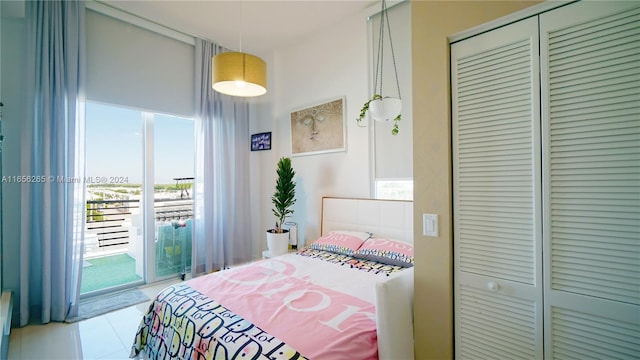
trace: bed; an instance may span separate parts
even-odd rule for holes
[[[162,359],[170,358],[215,359],[413,359],[413,326],[412,322],[413,272],[412,261],[413,217],[412,202],[324,197],[322,203],[321,236],[300,251],[270,258],[203,276],[165,288],[158,294],[141,320],[131,351],[131,357]]]

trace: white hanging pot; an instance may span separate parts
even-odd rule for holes
[[[369,111],[374,120],[384,122],[389,122],[394,120],[401,112],[401,100],[398,98],[389,97],[385,97],[381,99],[372,100],[369,105]]]

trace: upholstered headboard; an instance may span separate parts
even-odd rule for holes
[[[343,230],[364,231],[373,233],[374,237],[383,238],[393,238],[413,245],[413,201],[408,201],[328,197],[322,197],[321,236],[333,230]]]
[[[409,243],[413,245],[413,202],[388,200],[323,197],[322,206],[321,234],[323,235],[333,230],[367,231],[373,233],[376,238],[390,238]],[[413,315],[413,268],[410,268],[383,280],[376,284],[375,294],[376,318],[378,341],[378,357],[383,360],[414,360]]]

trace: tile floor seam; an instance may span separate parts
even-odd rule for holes
[[[126,353],[128,347],[127,345],[123,343],[122,339],[118,335],[117,331],[114,325],[111,321],[107,315],[110,313],[108,313],[103,315],[107,321],[111,329],[118,340],[123,347]]]

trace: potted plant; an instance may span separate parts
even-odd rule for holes
[[[367,111],[370,111],[372,116],[376,121],[387,122],[393,121],[394,123],[391,133],[396,136],[399,131],[399,122],[401,119],[401,101],[399,98],[391,97],[384,97],[378,94],[374,94],[372,98],[364,103],[357,121],[359,125],[366,115]]]
[[[277,255],[287,252],[289,241],[289,231],[282,228],[286,217],[294,213],[292,207],[295,202],[295,184],[293,180],[295,173],[291,165],[291,159],[286,157],[281,157],[277,164],[277,175],[275,191],[272,197],[273,206],[272,211],[276,219],[275,228],[267,230],[267,246],[272,255]]]

